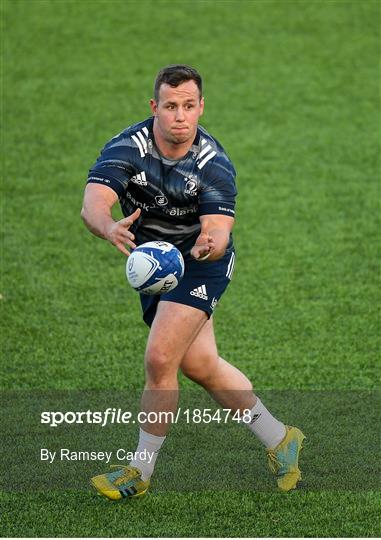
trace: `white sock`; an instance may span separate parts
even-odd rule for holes
[[[284,424],[273,417],[271,414],[262,403],[258,397],[255,405],[252,409],[250,414],[252,419],[250,423],[246,423],[247,427],[252,431],[267,448],[275,448],[284,438],[286,434],[286,428]]]
[[[154,470],[156,460],[160,449],[166,437],[157,436],[146,432],[141,429],[140,428],[138,445],[135,454],[135,458],[130,463],[131,466],[138,468],[141,472],[141,476],[143,481],[149,480]]]

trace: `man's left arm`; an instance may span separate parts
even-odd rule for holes
[[[208,259],[208,261],[214,261],[220,259],[225,253],[226,248],[229,242],[230,234],[234,224],[234,218],[232,217],[220,214],[200,215],[201,231],[191,252],[192,257],[200,261]]]

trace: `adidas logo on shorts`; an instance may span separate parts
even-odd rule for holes
[[[202,286],[197,287],[190,292],[190,295],[200,298],[204,300],[208,300],[208,298],[205,284],[201,285]]]

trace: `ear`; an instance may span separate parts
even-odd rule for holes
[[[200,117],[203,114],[204,110],[204,97],[202,97],[200,101]]]
[[[158,107],[157,103],[154,99],[150,99],[150,107],[154,117],[155,115],[156,117]]]

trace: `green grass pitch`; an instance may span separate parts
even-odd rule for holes
[[[318,395],[375,393],[379,378],[379,242],[380,104],[379,100],[380,2],[312,0],[135,1],[1,0],[3,137],[1,318],[2,324],[1,390],[140,390],[143,382],[143,353],[147,331],[141,321],[138,298],[125,282],[123,255],[85,230],[79,215],[87,171],[105,142],[123,128],[149,115],[148,102],[157,70],[168,63],[189,63],[197,67],[204,76],[206,108],[202,124],[223,143],[237,168],[238,202],[235,236],[237,263],[234,278],[215,315],[220,353],[248,374],[258,391],[292,391],[313,412]],[[365,470],[370,479],[373,475],[367,445],[350,455],[352,468],[346,467],[347,456],[342,454],[337,482],[329,487],[324,477],[325,449],[317,451],[318,434],[310,427],[304,459],[322,473],[322,481],[284,496],[274,490],[239,489],[213,490],[207,484],[202,491],[160,491],[158,484],[145,499],[114,505],[95,497],[88,489],[14,492],[8,484],[1,487],[1,536],[380,536],[378,512],[380,492],[363,477],[356,490],[344,487],[353,470]],[[341,406],[333,399],[317,429],[322,433],[327,425],[339,452],[344,429],[340,422]],[[360,425],[366,434],[377,434],[370,415],[365,414]],[[373,405],[360,397],[353,414],[372,410]],[[34,455],[18,473],[27,476]],[[250,475],[250,449],[243,474]],[[13,460],[9,453],[2,458],[3,468]],[[182,389],[193,387],[181,378]]]

